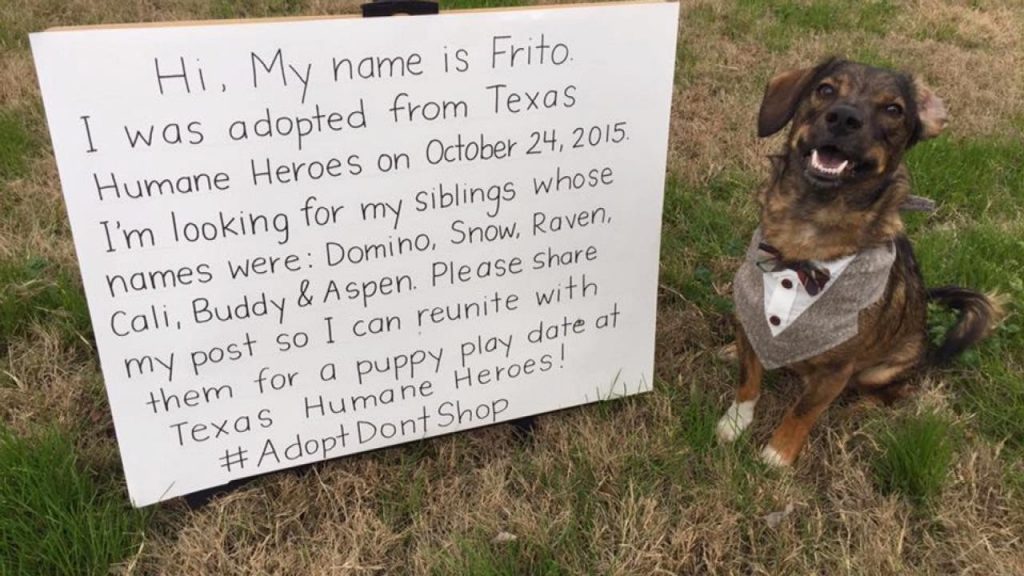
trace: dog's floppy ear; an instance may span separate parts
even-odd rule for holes
[[[768,82],[761,104],[758,120],[758,137],[764,137],[771,136],[783,128],[792,118],[801,97],[809,84],[823,67],[829,64],[833,61],[829,60],[817,66],[788,70],[777,74]]]
[[[948,116],[946,108],[942,100],[926,85],[919,79],[914,79],[915,101],[918,119],[917,140],[925,140],[939,135],[948,122]]]

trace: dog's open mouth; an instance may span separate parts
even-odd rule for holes
[[[806,175],[817,183],[826,184],[833,184],[837,183],[846,175],[852,174],[856,167],[855,162],[835,146],[827,145],[810,150],[806,162]]]

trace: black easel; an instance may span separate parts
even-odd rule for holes
[[[435,15],[439,13],[439,3],[426,0],[373,0],[375,1],[361,5],[362,17],[382,17],[398,15]]]

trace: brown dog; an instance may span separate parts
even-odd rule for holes
[[[899,397],[904,382],[927,359],[926,309],[929,298],[960,310],[960,318],[930,359],[944,362],[986,336],[1000,315],[995,300],[982,294],[953,286],[926,291],[899,213],[911,191],[903,153],[919,141],[939,135],[947,120],[944,105],[927,87],[907,75],[841,60],[828,60],[815,67],[786,71],[769,80],[757,120],[759,137],[768,137],[792,123],[783,153],[774,158],[773,178],[758,195],[762,221],[733,284],[738,324],[737,350],[740,364],[740,385],[734,402],[717,426],[722,441],[734,440],[751,422],[764,370],[783,366],[794,370],[804,380],[805,392],[789,410],[762,453],[763,459],[778,466],[793,463],[820,414],[848,387],[888,400]]]

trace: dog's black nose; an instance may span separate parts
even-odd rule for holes
[[[837,135],[841,135],[858,131],[864,125],[864,119],[862,113],[857,109],[851,106],[842,104],[837,104],[826,113],[825,119],[830,131]]]

